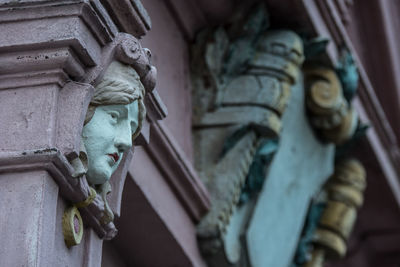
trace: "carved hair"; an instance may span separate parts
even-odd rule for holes
[[[145,115],[145,111],[144,100],[145,90],[136,71],[131,67],[117,61],[113,61],[107,70],[104,77],[97,86],[93,97],[89,105],[88,111],[87,111],[84,124],[86,125],[91,119],[93,117],[96,107],[102,105],[126,105],[138,100],[139,111],[138,120],[138,127],[136,131],[133,135],[134,139],[140,132]]]

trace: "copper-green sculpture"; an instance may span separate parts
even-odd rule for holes
[[[96,201],[96,195],[100,196],[102,200],[103,212],[99,222],[104,226],[113,221],[114,215],[109,205],[106,197],[111,191],[109,180],[118,167],[125,153],[132,147],[134,139],[139,135],[145,115],[144,97],[145,89],[141,82],[138,74],[132,67],[114,60],[107,69],[103,78],[96,87],[87,111],[82,132],[82,150],[79,157],[71,163],[75,168],[75,177],[80,180],[84,174],[90,187],[90,194],[87,199],[81,202],[75,203],[73,207],[66,210],[63,217],[63,226],[64,238],[67,246],[73,246],[79,244],[82,238],[83,223],[78,208],[84,208]]]

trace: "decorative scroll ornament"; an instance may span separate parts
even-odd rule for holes
[[[362,132],[364,127],[360,122],[355,111],[351,106],[351,102],[357,91],[359,77],[357,67],[351,54],[345,47],[341,51],[341,55],[335,69],[330,67],[325,52],[330,39],[318,37],[308,41],[306,45],[306,55],[307,57],[304,70],[305,82],[305,87],[307,91],[307,106],[309,113],[310,122],[323,141],[340,145],[348,141],[354,136],[356,132]]]
[[[281,118],[289,99],[291,87],[298,79],[299,68],[304,60],[302,40],[292,31],[265,31],[268,25],[266,9],[260,5],[247,17],[236,17],[236,22],[225,28],[221,27],[214,31],[205,31],[198,36],[198,41],[195,47],[192,74],[194,86],[193,95],[194,107],[193,116],[195,149],[195,165],[203,181],[211,194],[211,210],[198,225],[198,237],[201,249],[210,266],[247,266],[244,246],[240,244],[233,250],[228,247],[226,239],[233,214],[237,208],[251,202],[260,190],[266,175],[267,168],[277,148],[281,129]],[[244,229],[238,229],[233,235],[239,240]]]
[[[314,247],[311,258],[308,262],[304,264],[304,267],[323,267],[326,260],[337,259],[344,257],[347,249],[346,243],[349,237],[356,219],[357,210],[363,203],[363,195],[366,185],[366,173],[364,168],[359,161],[352,159],[348,159],[337,164],[334,175],[331,177],[326,186],[327,200],[316,230],[313,235],[313,241]]]
[[[311,123],[324,140],[338,144],[342,144],[350,139],[355,132],[359,123],[358,117],[355,111],[350,107],[349,103],[344,97],[341,83],[335,71],[334,70],[322,67],[316,68],[308,68],[304,70],[307,95],[307,106],[310,113],[310,121]]]

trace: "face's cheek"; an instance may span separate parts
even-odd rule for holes
[[[83,127],[82,137],[88,156],[88,167],[87,178],[90,183],[95,184],[99,184],[103,183],[109,179],[113,172],[112,161],[107,154],[113,151],[114,134],[115,130],[109,122],[108,114],[100,107],[96,108],[95,112],[91,120]]]

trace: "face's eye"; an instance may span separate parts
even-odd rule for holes
[[[119,113],[115,111],[108,111],[108,115],[110,116],[110,119],[113,124],[117,123],[119,117]]]

